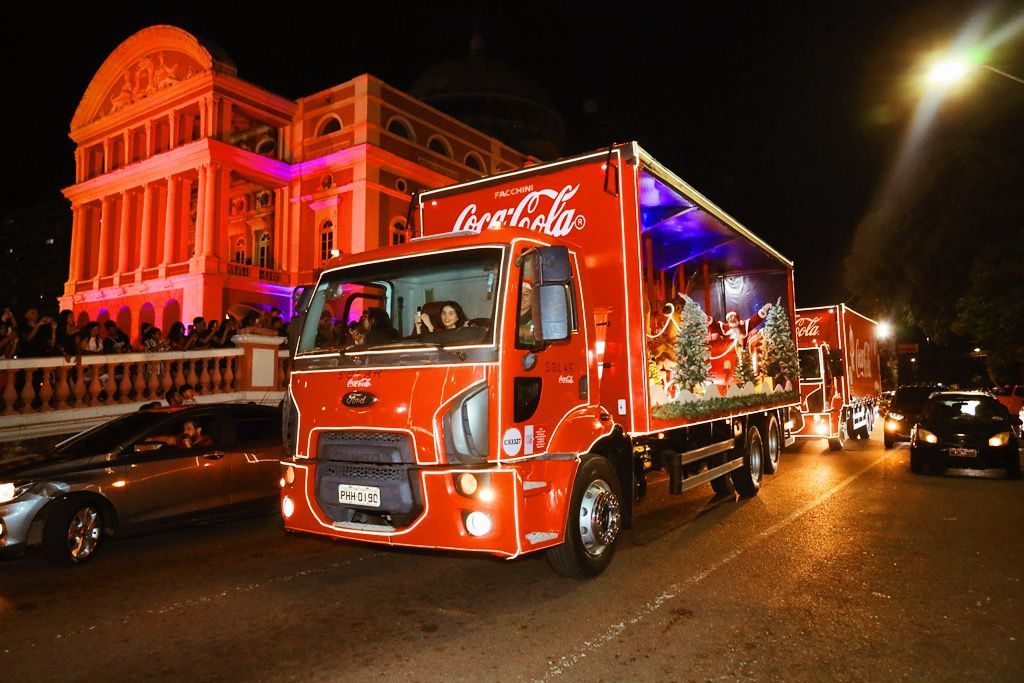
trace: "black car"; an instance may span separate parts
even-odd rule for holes
[[[897,388],[889,404],[884,423],[884,432],[883,441],[885,449],[892,448],[897,442],[910,442],[912,429],[917,422],[925,402],[932,393],[942,391],[944,387],[940,384],[915,385],[901,386]]]
[[[0,463],[0,555],[20,554],[27,545],[40,544],[48,558],[58,563],[79,564],[93,557],[108,534],[121,534],[276,509],[279,493],[281,446],[280,409],[250,404],[215,404],[181,408],[166,408],[127,414],[66,440],[49,450]]]
[[[1016,479],[1021,476],[1020,453],[1020,419],[1014,416],[992,395],[984,392],[936,392],[924,404],[919,422],[914,427],[911,441],[910,464],[912,472],[921,473],[930,467],[959,467],[975,469],[1004,468],[1008,477]]]

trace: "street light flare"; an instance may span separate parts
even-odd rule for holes
[[[932,65],[928,72],[926,77],[929,83],[937,85],[951,85],[961,81],[967,74],[969,70],[969,65],[965,60],[958,58],[947,58]]]

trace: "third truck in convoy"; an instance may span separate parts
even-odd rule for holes
[[[837,306],[797,309],[796,325],[800,363],[801,421],[795,433],[797,438],[826,438],[831,450],[841,450],[847,439],[855,437],[868,438],[873,427],[881,395],[881,385],[877,330],[877,322],[841,304]]]
[[[609,565],[622,529],[631,524],[652,472],[663,471],[671,494],[709,483],[718,491],[756,496],[764,474],[774,472],[800,402],[792,263],[631,142],[586,154],[420,194],[415,203],[419,237],[404,245],[332,259],[316,283],[299,331],[286,403],[290,456],[285,465],[281,504],[286,530],[372,543],[484,553],[507,558],[544,550],[554,569],[569,576],[593,576]],[[334,322],[362,321],[352,338],[333,335]]]

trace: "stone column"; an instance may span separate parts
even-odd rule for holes
[[[233,113],[233,104],[231,100],[227,99],[222,99],[222,107],[220,127],[220,138],[225,142],[230,142],[232,131],[231,125]]]
[[[74,152],[75,166],[75,179],[76,183],[83,181],[84,177],[82,161],[83,154],[82,153],[81,147],[76,147]]]
[[[207,170],[206,179],[206,188],[204,209],[202,249],[197,249],[197,253],[203,256],[214,255],[216,247],[216,232],[217,182],[220,175],[220,166],[212,166]]]
[[[96,277],[102,277],[108,274],[110,261],[109,244],[110,240],[112,211],[111,206],[112,199],[109,195],[101,199],[101,212],[99,238],[97,266]]]
[[[104,139],[103,144],[103,157],[102,172],[105,173],[109,171],[111,167],[110,160],[110,148],[109,139]]]
[[[206,206],[209,201],[208,194],[208,187],[207,178],[209,174],[209,168],[204,165],[199,167],[198,172],[198,189],[196,213],[196,223],[194,253],[193,256],[198,257],[204,253]]]
[[[80,279],[80,255],[82,239],[82,219],[84,208],[77,204],[72,204],[72,211],[73,219],[72,224],[71,241],[68,282],[74,284]]]
[[[175,252],[175,239],[178,227],[176,218],[178,214],[177,209],[177,197],[178,181],[176,177],[171,176],[167,178],[167,191],[165,211],[163,256],[162,261],[165,266],[174,262]]]
[[[150,267],[153,262],[151,254],[153,246],[153,224],[152,215],[154,186],[150,183],[146,183],[143,192],[143,203],[140,230],[138,267],[141,269]]]
[[[132,155],[133,149],[133,137],[130,130],[128,130],[123,133],[124,161],[123,166],[127,166],[132,162],[133,154]]]
[[[168,114],[169,128],[169,135],[168,150],[174,149],[176,145],[177,129],[177,113],[173,111]]]
[[[274,193],[274,224],[272,236],[273,244],[273,266],[276,270],[283,271],[285,268],[287,248],[284,237],[284,221],[283,208],[284,204],[283,200],[285,188],[275,188]]]
[[[129,266],[129,259],[131,251],[131,239],[130,232],[132,196],[130,190],[124,190],[121,194],[122,205],[121,206],[119,232],[117,249],[118,255],[117,269],[118,274],[122,276],[127,273]]]
[[[153,130],[154,129],[152,120],[148,120],[145,124],[146,151],[145,156],[147,159],[155,155],[155,144]]]

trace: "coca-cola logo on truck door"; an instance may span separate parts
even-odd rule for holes
[[[580,189],[580,184],[567,184],[559,190],[547,188],[536,190],[532,184],[494,191],[494,200],[503,201],[518,197],[517,203],[480,213],[476,203],[467,204],[459,213],[452,232],[479,232],[494,224],[507,225],[525,229],[555,237],[563,237],[575,230],[583,230],[588,220],[569,204]]]

